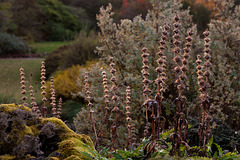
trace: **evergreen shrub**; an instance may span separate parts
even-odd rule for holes
[[[82,65],[86,64],[87,61],[92,60],[97,58],[98,56],[95,52],[96,47],[98,44],[98,39],[96,34],[93,30],[88,33],[84,31],[81,31],[76,38],[71,44],[63,46],[57,49],[51,53],[47,56],[45,61],[46,63],[46,75],[47,77],[52,74],[56,71],[59,70],[63,70],[71,67],[74,65]]]
[[[20,54],[27,53],[29,49],[28,45],[22,40],[19,38],[13,35],[5,33],[0,33],[0,55],[16,54]]]

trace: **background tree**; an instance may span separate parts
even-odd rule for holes
[[[197,23],[197,29],[199,34],[203,33],[203,31],[207,28],[207,24],[208,25],[210,21],[211,11],[202,4],[196,4],[196,0],[186,0],[182,1],[183,6],[181,7],[184,9],[185,9],[189,8],[190,10],[190,14],[193,15],[193,21],[196,25]]]

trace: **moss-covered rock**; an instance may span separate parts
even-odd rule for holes
[[[95,152],[93,143],[89,137],[85,135],[81,135],[77,134],[66,126],[63,121],[57,118],[39,118],[34,114],[32,113],[30,109],[26,107],[21,105],[11,104],[2,104],[0,107],[0,159],[28,159],[32,157],[37,157],[46,158],[54,160],[61,159],[89,159],[83,155],[85,153],[94,157],[95,156],[91,153]]]
[[[14,156],[12,156],[7,154],[6,154],[4,155],[0,155],[0,159],[3,160],[13,160],[17,157]]]

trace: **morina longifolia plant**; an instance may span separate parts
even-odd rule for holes
[[[169,127],[173,124],[173,120],[170,117],[174,116],[175,108],[173,101],[177,94],[174,85],[175,76],[173,73],[174,66],[172,50],[174,46],[172,42],[172,38],[165,39],[163,58],[169,63],[161,64],[165,69],[165,73],[158,73],[155,69],[160,66],[156,60],[160,58],[156,53],[160,52],[159,44],[161,46],[162,33],[165,29],[163,24],[168,24],[168,37],[172,37],[174,34],[173,29],[174,17],[178,12],[182,25],[180,26],[181,34],[180,41],[185,41],[185,37],[188,37],[187,32],[190,28],[194,31],[196,31],[196,27],[192,22],[188,11],[184,10],[180,10],[181,4],[177,2],[169,1],[158,1],[156,0],[151,2],[153,6],[153,9],[148,11],[146,18],[144,19],[140,16],[136,16],[132,21],[127,19],[121,20],[120,24],[116,24],[112,18],[111,5],[105,8],[101,8],[98,16],[97,17],[100,30],[99,37],[101,44],[96,48],[104,63],[101,62],[88,69],[81,69],[78,84],[82,88],[84,73],[89,71],[89,82],[95,85],[90,85],[90,90],[94,91],[92,93],[93,103],[95,107],[95,113],[96,126],[101,125],[101,121],[105,114],[104,91],[102,84],[102,71],[105,70],[109,85],[111,76],[108,65],[109,65],[108,57],[113,57],[116,65],[115,68],[117,72],[116,77],[118,79],[117,84],[118,88],[117,93],[119,97],[119,106],[120,112],[124,112],[125,108],[124,98],[126,94],[126,87],[131,86],[131,106],[130,110],[132,119],[139,123],[135,123],[135,127],[137,135],[137,140],[144,136],[144,129],[146,125],[145,108],[141,106],[145,99],[142,93],[142,58],[141,56],[143,47],[148,48],[149,58],[148,68],[149,75],[148,79],[155,83],[150,83],[148,87],[152,88],[158,85],[158,76],[163,76],[167,77],[164,81],[163,88],[162,90],[160,85],[160,96],[151,99],[161,102],[161,115],[166,118],[165,128]],[[86,125],[92,123],[84,118],[89,115],[87,109],[83,108],[74,119],[77,132],[91,135],[94,139],[91,128]],[[191,74],[187,74],[186,85],[187,83],[186,96],[190,94],[191,98],[187,97],[188,102],[197,96],[195,86],[188,84],[192,84],[197,80],[196,75]],[[192,44],[192,53],[196,55],[203,50],[202,42],[195,34],[191,37],[196,40]],[[118,126],[118,137],[120,141],[126,138],[124,136],[121,132],[127,133],[123,125]],[[189,65],[189,72],[195,72],[195,65]],[[154,97],[159,91],[154,89],[150,95]],[[109,133],[106,125],[103,125],[103,133]],[[81,97],[85,97],[84,91],[79,91],[78,95]],[[126,120],[120,116],[119,120],[120,120],[119,124]],[[195,55],[188,61],[193,64]],[[160,122],[164,122],[164,118],[160,118]],[[184,49],[184,43],[179,46]],[[110,121],[114,118],[109,116]],[[165,97],[161,100],[160,100],[162,96]],[[110,101],[109,105],[113,106]]]
[[[37,114],[40,117],[44,117],[44,118],[52,116],[61,119],[60,115],[61,115],[62,100],[60,97],[58,108],[56,106],[56,101],[54,85],[54,79],[55,78],[51,77],[50,84],[50,96],[51,94],[50,101],[51,99],[50,105],[52,108],[52,112],[49,112],[48,114],[48,110],[46,102],[48,101],[46,97],[46,82],[45,71],[46,73],[45,66],[45,61],[41,62],[41,85],[42,92],[41,93],[42,97],[43,107],[40,107],[35,101],[34,93],[33,89],[32,80],[32,74],[30,74],[30,82],[29,89],[31,104],[30,102],[31,105],[29,106],[26,101],[28,98],[26,95],[27,91],[26,90],[26,85],[24,69],[22,68],[20,68],[20,81],[22,92],[20,93],[24,96],[22,98],[24,103],[22,104],[25,106],[27,106],[31,108],[32,112]],[[34,83],[37,84],[37,83],[38,82]]]
[[[167,36],[168,25],[165,24],[160,43],[157,62],[158,66],[155,70],[159,76],[155,81],[157,87],[151,90],[149,84],[153,83],[147,78],[150,76],[149,69],[149,52],[146,47],[142,48],[142,74],[143,78],[142,82],[143,86],[143,90],[142,94],[145,96],[145,100],[142,105],[145,109],[145,124],[144,137],[149,139],[149,141],[144,148],[144,159],[148,158],[152,152],[154,152],[156,147],[164,148],[168,148],[168,144],[164,140],[160,139],[160,134],[164,129],[165,117],[161,114],[162,99],[164,98],[163,94],[167,87],[165,83],[166,78],[165,69],[166,59],[164,55],[164,47]],[[176,74],[175,86],[178,94],[175,99],[176,107],[175,122],[173,127],[174,131],[170,136],[170,140],[172,143],[172,148],[170,152],[171,155],[176,155],[181,156],[181,147],[185,145],[187,152],[190,147],[187,143],[188,141],[187,137],[188,123],[183,110],[186,103],[186,99],[183,94],[186,87],[186,83],[187,76],[186,72],[188,69],[188,61],[191,51],[193,30],[188,31],[188,36],[184,39],[186,41],[183,54],[181,54],[181,48],[179,47],[181,43],[180,38],[179,21],[180,19],[177,14],[174,18],[175,22],[174,24],[175,28],[173,30],[175,34],[173,35],[174,55],[175,66],[174,70]],[[103,85],[102,89],[104,94],[101,95],[105,100],[105,105],[104,109],[103,122],[111,121],[112,125],[112,129],[110,130],[110,134],[106,133],[107,135],[111,135],[111,142],[108,144],[102,144],[103,132],[102,122],[99,130],[97,127],[95,119],[93,117],[93,110],[94,106],[91,102],[90,92],[90,87],[88,78],[90,77],[88,72],[86,72],[85,81],[86,92],[92,126],[95,137],[96,147],[100,144],[109,147],[111,151],[115,150],[122,147],[119,141],[118,127],[122,124],[119,121],[121,111],[118,101],[121,98],[115,93],[118,89],[116,75],[117,71],[115,68],[114,58],[110,56],[109,60],[111,69],[110,68],[112,86],[110,90],[108,90],[106,71],[103,71]],[[209,114],[210,104],[208,98],[207,90],[210,86],[208,80],[210,73],[209,68],[211,65],[210,60],[209,37],[209,31],[204,31],[205,39],[205,50],[204,48],[205,55],[204,72],[202,71],[201,60],[199,55],[197,62],[198,83],[200,87],[199,91],[201,92],[200,99],[201,97],[203,111],[199,128],[199,134],[200,146],[205,146],[208,142],[211,134],[210,127],[211,116]],[[127,100],[125,125],[127,129],[127,138],[125,138],[125,144],[132,146],[131,132],[132,128],[130,114],[130,87],[126,86],[126,98]],[[154,90],[158,91],[155,96],[155,99],[151,99],[150,93]],[[99,143],[98,134],[101,138]],[[112,116],[112,120],[108,119]],[[94,85],[90,80],[92,86]],[[111,100],[108,99],[112,96]],[[92,72],[94,71],[95,67]]]
[[[132,94],[133,107],[132,115],[134,119],[138,119],[142,122],[144,122],[143,115],[144,109],[141,107],[144,96],[139,98],[137,94],[138,92],[142,92],[140,87],[142,73],[142,64],[141,49],[144,47],[148,48],[149,54],[148,72],[150,73],[149,80],[154,81],[158,76],[155,70],[159,64],[154,60],[158,59],[158,55],[156,53],[160,50],[158,49],[164,27],[165,21],[169,26],[169,28],[174,28],[173,23],[175,23],[173,19],[177,12],[181,20],[181,24],[180,29],[183,36],[179,37],[181,41],[185,41],[185,37],[187,37],[187,32],[190,28],[194,31],[196,30],[196,26],[191,21],[191,17],[188,12],[180,10],[181,4],[177,2],[169,1],[152,1],[153,9],[148,11],[146,18],[144,20],[141,16],[137,16],[132,20],[123,19],[120,24],[114,23],[113,14],[111,11],[111,5],[105,8],[101,8],[98,16],[97,17],[100,30],[99,38],[102,44],[96,48],[103,61],[108,64],[108,58],[113,57],[116,64],[116,70],[121,70],[118,76],[124,86],[130,86],[134,91]],[[172,113],[175,109],[173,106],[173,99],[176,95],[173,81],[176,76],[171,72],[174,68],[174,62],[170,61],[175,57],[172,53],[172,49],[175,45],[170,41],[174,40],[172,38],[165,39],[165,58],[169,62],[165,64],[167,78],[164,83],[169,86],[167,91],[163,94],[167,95],[163,100],[162,112],[165,117],[172,117]],[[191,100],[197,97],[195,85],[188,85],[195,83],[196,79],[196,75],[188,74],[186,82],[188,84],[187,91],[187,95],[192,96],[187,100]],[[192,45],[193,54],[193,58],[203,50],[202,42],[194,33],[193,38],[195,40]],[[191,72],[195,71],[195,64],[188,67]],[[175,34],[172,29],[168,33],[170,38]],[[168,119],[166,123],[167,127],[172,123]],[[189,59],[190,63],[194,63],[194,59]],[[152,87],[157,83],[152,83],[148,85]],[[157,91],[155,90],[150,94],[155,95]],[[118,90],[124,93],[124,88]],[[136,127],[138,128],[145,124],[140,124]],[[180,48],[184,48],[184,44],[181,44]],[[141,128],[141,133],[143,133],[144,128]],[[140,110],[143,112],[135,112]]]

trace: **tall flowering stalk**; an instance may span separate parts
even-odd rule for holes
[[[178,91],[178,95],[176,99],[175,100],[176,104],[176,108],[175,123],[174,132],[171,136],[172,140],[172,146],[171,154],[176,154],[180,155],[180,145],[183,144],[187,147],[189,147],[187,143],[185,142],[187,133],[188,125],[188,123],[183,112],[183,109],[185,105],[186,101],[186,100],[182,95],[182,90],[186,88],[184,82],[187,78],[186,75],[188,60],[191,44],[192,39],[191,36],[193,35],[192,31],[188,31],[188,37],[186,37],[186,42],[184,50],[183,59],[181,57],[181,50],[179,46],[181,45],[179,31],[180,24],[179,21],[180,19],[177,14],[174,18],[175,22],[173,25],[174,25],[174,31],[173,29],[174,35],[173,34],[174,41],[173,43],[175,47],[174,50],[174,55],[175,53],[174,61],[176,62],[176,66],[174,70],[177,76],[175,83],[176,86]]]
[[[155,97],[155,101],[158,103],[157,114],[157,128],[156,126],[157,132],[156,137],[159,137],[159,135],[162,129],[164,129],[164,127],[166,120],[161,114],[162,114],[162,107],[163,93],[166,89],[166,85],[165,83],[166,77],[166,72],[165,74],[166,68],[166,57],[164,53],[165,45],[169,28],[170,28],[166,23],[163,27],[162,36],[161,35],[160,45],[158,48],[158,52],[157,54],[158,58],[156,61],[158,65],[159,66],[155,69],[157,73],[157,78],[155,81],[155,82],[157,85],[158,91]]]
[[[36,113],[37,109],[37,103],[35,101],[34,93],[32,83],[32,74],[30,74],[30,86],[29,87],[30,91],[29,89],[31,103],[32,107],[32,112],[35,113]]]
[[[46,100],[47,102],[46,94],[46,90],[45,92],[46,86],[45,87],[46,82],[45,79],[46,81],[45,72],[46,72],[45,67],[45,63],[43,60],[41,67],[41,81],[42,79],[41,83],[42,87],[41,85],[42,92],[41,92],[43,99],[42,97],[43,104],[44,102],[43,111],[43,117],[45,118],[47,113]]]
[[[151,124],[148,120],[148,112],[149,102],[150,100],[149,95],[151,92],[151,91],[148,86],[149,85],[151,81],[148,79],[149,75],[148,70],[149,69],[148,62],[148,58],[149,54],[147,52],[147,48],[143,47],[145,48],[142,48],[142,55],[141,55],[143,60],[142,61],[143,65],[142,67],[143,71],[142,69],[142,74],[143,78],[144,78],[142,82],[143,84],[143,93],[146,98],[146,100],[143,105],[144,107],[145,105],[146,113],[146,124],[144,132],[144,137],[147,137],[149,135],[149,131],[148,131],[151,125]],[[154,131],[155,130],[151,131],[154,132]]]
[[[114,67],[115,67],[115,64],[113,60],[113,57],[111,57],[109,58],[111,70],[110,71],[112,75],[111,79],[110,79],[112,83],[112,87],[111,88],[113,96],[112,95],[113,104],[115,105],[113,109],[112,110],[113,114],[114,112],[114,123],[112,127],[112,140],[111,149],[114,150],[114,144],[115,144],[117,140],[118,142],[117,137],[117,126],[118,128],[117,121],[119,109],[117,103],[118,103],[118,99],[119,99],[117,95],[116,94],[117,87],[116,83],[116,79],[117,80],[115,76],[116,70]]]
[[[103,133],[102,132],[102,128],[104,123],[110,124],[108,123],[107,123],[109,119],[109,109],[110,111],[109,104],[110,101],[109,100],[110,95],[109,97],[109,89],[107,83],[107,76],[105,71],[102,71],[103,86],[104,88],[104,96],[105,108],[104,106],[105,112],[104,117],[103,117],[101,125],[99,131],[99,141],[102,142]]]
[[[130,98],[131,93],[131,89],[130,86],[127,86],[126,91],[126,108],[125,106],[126,110],[126,114],[127,118],[126,117],[127,122],[128,136],[128,143],[130,146],[131,148],[132,144],[131,131],[131,121],[132,119],[130,117],[130,107],[131,101],[130,103],[131,96]]]
[[[211,57],[210,52],[211,51],[209,47],[210,46],[209,41],[210,43],[210,37],[209,39],[210,32],[207,30],[203,33],[205,37],[204,39],[205,43],[204,56],[205,61],[204,66],[205,67],[201,66],[200,54],[199,56],[198,54],[198,58],[196,62],[198,64],[197,68],[198,80],[199,90],[201,94],[200,95],[201,102],[201,106],[203,109],[201,120],[198,130],[199,138],[199,145],[201,146],[205,146],[208,142],[211,136],[211,133],[210,124],[212,120],[212,118],[209,113],[210,105],[209,97],[207,91],[209,87],[210,89],[209,79],[210,73],[209,68],[212,65],[210,61]],[[204,69],[205,71],[202,70]]]
[[[54,84],[54,79],[52,76],[50,79],[50,84],[51,90],[50,88],[51,94],[50,92],[51,98],[50,96],[51,102],[52,103],[50,103],[52,107],[52,111],[53,117],[57,117],[58,113],[57,115],[56,101],[55,93]]]
[[[92,121],[92,125],[95,136],[96,142],[96,146],[99,146],[99,142],[96,129],[96,122],[95,122],[93,114],[94,112],[92,109],[93,104],[91,103],[91,99],[90,95],[91,93],[89,89],[88,76],[88,72],[86,72],[85,75],[85,81],[84,79],[86,92],[87,97],[86,98],[88,102],[89,109],[91,121]]]
[[[24,106],[28,106],[27,101],[26,103],[27,98],[25,94],[26,94],[26,89],[25,91],[26,87],[25,85],[26,83],[25,78],[24,74],[25,76],[24,70],[25,69],[21,68],[20,68],[19,72],[20,70],[21,82],[20,80],[21,87],[20,87],[22,90],[21,94],[23,95],[22,100],[23,100],[23,104]]]
[[[60,96],[59,100],[57,112],[57,118],[61,119],[61,115],[62,107],[62,98]]]

